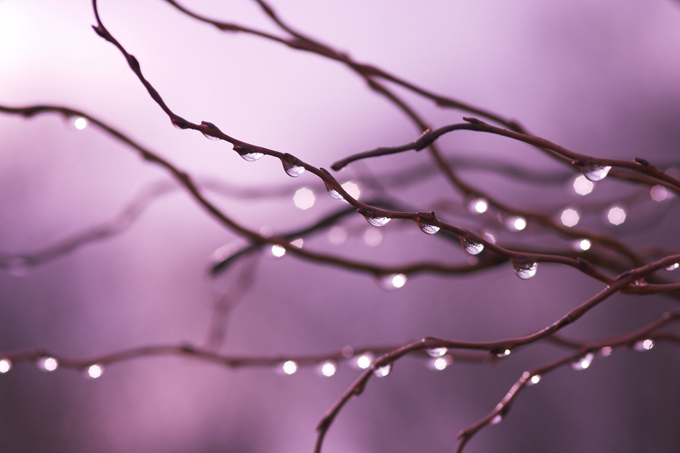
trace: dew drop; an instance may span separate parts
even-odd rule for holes
[[[238,145],[234,145],[233,149],[239,154],[241,158],[247,162],[254,162],[264,156],[264,154],[260,152],[254,151],[249,150],[243,147]]]
[[[672,271],[679,268],[677,267],[680,267],[680,263],[675,263],[665,268],[668,271]]]
[[[389,363],[385,365],[377,368],[373,371],[373,372],[375,376],[380,378],[388,376],[391,372],[392,368],[392,363]]]
[[[366,369],[370,367],[373,361],[373,355],[370,353],[365,353],[363,354],[357,358],[356,362],[356,366],[361,369]]]
[[[482,214],[488,210],[488,201],[483,198],[474,198],[469,201],[467,205],[469,212],[476,214]]]
[[[532,376],[531,377],[527,382],[527,386],[531,386],[535,385],[540,382],[541,378],[541,376],[537,374]]]
[[[431,357],[436,358],[442,357],[447,354],[448,350],[446,347],[440,347],[436,348],[431,348],[426,350],[427,354]]]
[[[592,353],[587,353],[586,355],[580,358],[573,362],[572,361],[571,367],[575,370],[584,370],[588,368],[591,364],[594,358],[594,354]]]
[[[402,288],[406,284],[408,277],[404,274],[390,274],[379,277],[379,282],[381,287],[386,290],[391,291]]]
[[[388,217],[372,216],[364,216],[368,223],[373,226],[377,227],[381,227],[387,224],[387,223],[392,219]]]
[[[332,198],[340,200],[344,200],[344,197],[337,191],[330,186],[324,182],[327,192]]]
[[[298,165],[299,160],[291,155],[286,153],[282,156],[281,161],[284,169],[286,173],[291,177],[295,178],[300,176],[305,170],[304,166]]]
[[[85,377],[92,379],[96,379],[100,377],[103,373],[104,369],[103,365],[99,364],[94,364],[85,369]]]
[[[337,366],[334,362],[330,361],[326,361],[321,365],[320,370],[321,374],[326,377],[331,377],[335,374],[337,370]]]
[[[592,164],[588,165],[584,165],[582,168],[582,171],[585,177],[589,180],[593,182],[597,182],[603,180],[608,174],[611,169],[611,166],[603,166]]]
[[[432,235],[433,235],[440,231],[440,227],[438,226],[420,222],[418,222],[418,225],[421,230],[422,231],[427,234]]]
[[[4,374],[8,372],[11,368],[12,367],[12,363],[9,359],[3,358],[4,359],[0,359],[0,373]]]
[[[460,236],[460,241],[463,248],[468,254],[473,255],[477,255],[481,253],[484,249],[484,245],[480,243],[471,240]]]
[[[502,417],[503,418],[501,414],[498,414],[494,417],[493,417],[489,423],[492,425],[494,425],[498,424],[502,421]]]
[[[501,357],[505,357],[511,354],[511,350],[509,349],[504,349],[496,354],[496,357],[503,358]]]
[[[271,253],[274,257],[278,258],[282,257],[286,254],[286,250],[283,246],[276,244],[271,247]]]
[[[56,370],[59,364],[56,358],[50,357],[42,357],[36,361],[36,365],[39,369],[46,372],[50,372]]]
[[[528,261],[519,261],[517,262],[513,262],[513,266],[516,274],[520,279],[526,280],[532,278],[536,274],[537,270],[537,263]]]
[[[89,123],[87,119],[83,117],[78,117],[73,121],[74,127],[78,130],[83,130],[87,127]]]
[[[219,130],[213,123],[212,123],[204,121],[201,121],[201,126],[211,130],[218,134]],[[202,131],[202,135],[208,139],[213,141],[220,140],[216,137],[208,134]]]
[[[651,350],[654,346],[654,341],[650,339],[646,339],[635,343],[634,348],[637,351],[646,351]]]
[[[287,360],[289,361],[284,362],[282,366],[282,370],[284,374],[290,375],[294,374],[297,370],[298,366],[296,362],[292,360]]]

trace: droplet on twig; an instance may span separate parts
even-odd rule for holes
[[[388,376],[391,372],[392,368],[392,363],[389,363],[385,365],[377,368],[373,371],[375,376],[380,378]]]
[[[594,354],[592,353],[587,353],[587,354],[581,357],[574,361],[571,365],[572,369],[577,370],[584,370],[588,368],[591,364],[594,358]]]
[[[361,369],[366,369],[370,367],[373,362],[373,356],[370,352],[366,352],[360,356],[356,359],[356,367],[360,368]]]
[[[286,254],[286,250],[283,246],[276,244],[274,244],[271,248],[271,253],[274,257],[278,258],[282,257]]]
[[[233,149],[239,154],[242,159],[248,162],[255,162],[265,155],[261,152],[253,151],[238,145],[234,145]]]
[[[92,364],[84,370],[84,376],[91,379],[95,379],[100,378],[104,371],[104,366],[101,364]]]
[[[490,425],[494,425],[499,424],[502,420],[503,416],[500,414],[498,414],[492,418],[489,423]]]
[[[467,205],[469,212],[476,214],[481,214],[487,211],[488,207],[488,201],[483,198],[474,198],[469,201]]]
[[[324,183],[328,194],[333,198],[335,199],[342,200],[344,199],[342,195],[337,191],[334,189],[329,185],[325,183]]]
[[[10,370],[12,366],[12,362],[8,359],[6,358],[2,358],[4,359],[0,359],[0,373],[5,374],[3,373],[7,373]]]
[[[477,255],[481,253],[484,249],[484,245],[470,239],[465,238],[461,236],[460,239],[461,245],[465,251],[467,253],[471,255]]]
[[[581,167],[583,173],[585,177],[589,180],[593,182],[597,182],[603,180],[608,174],[611,169],[611,166],[604,166],[593,164],[589,164]]]
[[[297,370],[298,366],[296,362],[292,360],[288,360],[282,364],[282,370],[284,374],[290,375],[294,374]]]
[[[679,268],[680,267],[680,263],[675,263],[665,268],[668,271],[672,271]]]
[[[379,277],[379,283],[382,288],[386,290],[390,291],[402,288],[406,284],[408,277],[404,274],[390,274]]]
[[[513,267],[517,276],[521,279],[526,280],[532,278],[536,274],[537,270],[537,263],[532,261],[524,260],[519,260],[517,261],[513,261]]]
[[[635,343],[634,348],[637,351],[646,351],[650,350],[654,347],[654,343],[653,340],[649,339],[644,339],[646,340],[639,341]]]
[[[511,354],[511,350],[509,349],[504,349],[499,352],[496,353],[496,357],[500,358],[505,357]]]
[[[214,133],[218,133],[219,129],[214,124],[210,122],[202,121],[201,126],[206,128],[214,132]],[[202,131],[202,135],[206,138],[213,141],[219,140],[218,138],[214,136]]]
[[[435,348],[431,348],[425,350],[430,357],[437,358],[441,357],[447,354],[448,350],[448,348],[444,347],[439,347]]]
[[[40,357],[36,362],[36,366],[41,370],[46,372],[50,372],[56,370],[59,364],[56,358],[50,357]]]
[[[287,153],[282,155],[281,161],[284,169],[287,174],[292,177],[299,177],[303,172],[304,174],[305,169],[300,163],[299,159]]]
[[[440,227],[438,226],[425,223],[418,221],[420,222],[417,222],[420,229],[425,233],[431,235],[433,235],[440,231]]]
[[[364,216],[368,223],[376,227],[381,227],[387,224],[391,219],[392,218],[380,216],[374,216],[366,215]]]
[[[331,377],[335,374],[337,370],[337,366],[335,362],[331,361],[326,361],[321,364],[321,365],[319,369],[320,373],[324,376],[327,377]]]

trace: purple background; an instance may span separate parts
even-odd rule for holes
[[[272,6],[295,27],[363,61],[373,63],[421,86],[518,119],[534,133],[582,153],[627,159],[639,156],[661,164],[677,161],[680,138],[680,6],[676,1],[404,2],[278,2]],[[184,358],[166,357],[130,361],[109,366],[100,380],[86,380],[70,369],[44,374],[29,364],[18,364],[0,379],[0,448],[4,451],[163,451],[312,452],[317,421],[359,373],[343,364],[334,378],[324,379],[308,368],[286,377],[264,369],[233,370]],[[193,122],[210,121],[237,138],[293,154],[323,168],[353,152],[412,141],[419,133],[406,118],[342,65],[247,35],[221,33],[182,15],[163,2],[101,1],[101,15],[108,28],[140,61],[144,72],[176,112]],[[230,280],[205,277],[211,252],[235,238],[179,190],[153,203],[127,232],[40,267],[21,278],[0,273],[0,351],[43,346],[57,354],[85,357],[148,344],[205,343],[215,292]],[[368,276],[287,257],[259,261],[255,287],[232,313],[221,352],[247,355],[300,354],[339,350],[343,345],[403,344],[430,334],[458,340],[493,340],[534,331],[554,321],[601,289],[603,285],[561,265],[542,265],[533,280],[520,281],[507,265],[469,277],[414,276],[401,291],[385,292]],[[268,224],[276,233],[307,224],[341,205],[324,194],[321,182],[308,173],[292,181],[273,158],[247,164],[225,144],[206,140],[196,132],[175,130],[130,71],[118,51],[92,32],[93,14],[88,1],[3,0],[0,4],[0,103],[14,105],[53,103],[79,108],[113,124],[199,178],[216,178],[240,187],[306,186],[317,192],[317,205],[304,213],[295,207],[290,196],[259,200],[211,197],[235,219],[255,229]],[[562,367],[522,394],[503,423],[483,430],[465,451],[668,452],[680,450],[680,368],[675,345],[660,344],[647,354],[621,349],[581,373]],[[0,252],[32,251],[114,216],[137,191],[168,176],[94,128],[73,132],[55,115],[26,120],[0,114]],[[370,381],[365,393],[343,410],[327,437],[324,452],[453,451],[456,432],[490,412],[522,372],[564,354],[547,344],[523,349],[494,366],[459,364],[435,373],[414,357],[401,360],[387,379]],[[569,184],[540,188],[485,172],[461,169],[464,179],[517,208],[558,210],[596,198],[603,205],[583,218],[582,226],[618,235],[635,247],[659,243],[678,248],[677,211],[649,223],[677,201],[656,205],[649,199],[630,207],[629,220],[617,228],[603,222],[604,208],[636,187],[607,179],[586,199],[574,194]],[[305,243],[311,248],[380,263],[400,263],[426,260],[460,264],[467,259],[460,248],[420,233],[412,223],[394,221],[382,230],[382,244],[372,248],[361,241],[367,224],[357,215],[347,222],[358,234],[336,248],[321,234]],[[660,297],[616,296],[564,331],[567,336],[585,340],[626,333],[653,321],[678,304]],[[461,132],[440,140],[444,154],[515,163],[538,172],[571,172],[533,149],[498,137]],[[193,1],[189,7],[213,17],[275,31],[253,3]],[[460,198],[439,175],[420,185],[394,189],[393,195],[418,210],[427,210],[446,197],[459,204]],[[349,180],[361,169],[380,175],[429,163],[427,154],[414,152],[358,163],[337,176]],[[461,112],[435,109],[430,103],[406,95],[435,127],[460,121]],[[532,243],[567,249],[569,242],[553,236],[532,237],[532,226],[524,233],[501,236],[506,244]],[[441,213],[444,219],[470,228],[477,224],[461,215]]]

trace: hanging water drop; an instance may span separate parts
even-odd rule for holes
[[[439,232],[440,228],[439,226],[429,224],[418,222],[418,225],[421,230],[422,231],[427,234],[432,235],[437,234],[435,233]]]
[[[646,340],[639,341],[635,343],[634,348],[637,351],[646,351],[650,350],[654,347],[654,343],[653,340],[649,339],[644,339]]]
[[[287,360],[289,361],[284,362],[282,366],[282,370],[284,374],[290,375],[294,374],[297,370],[298,366],[296,362],[292,360]]]
[[[321,365],[320,370],[321,374],[326,377],[331,377],[336,373],[337,369],[335,362],[330,361],[326,361]]]
[[[375,376],[380,378],[385,377],[389,375],[392,369],[392,363],[389,363],[385,365],[377,368],[373,371]]]
[[[436,358],[442,357],[447,354],[448,350],[446,347],[440,347],[436,348],[431,348],[426,350],[427,354],[431,357]]]
[[[592,353],[587,353],[586,355],[578,359],[571,364],[571,367],[575,370],[584,370],[588,368],[591,364],[594,358],[594,354]]]
[[[239,145],[234,145],[233,149],[239,154],[241,158],[247,162],[254,162],[264,156],[264,154],[260,152],[249,150]]]
[[[56,358],[50,357],[42,357],[36,361],[36,365],[39,369],[46,372],[50,372],[56,370],[59,364]]]
[[[536,274],[537,270],[537,263],[529,261],[514,261],[513,265],[516,275],[521,279],[526,280],[532,278]]]
[[[392,291],[403,287],[406,283],[408,278],[405,274],[391,274],[382,276],[379,280],[380,286],[384,289],[388,291]]]
[[[204,121],[201,121],[201,126],[205,128],[210,130],[215,133],[219,133],[219,129],[212,123]],[[218,138],[205,132],[202,132],[203,136],[212,141],[218,140]]]
[[[328,184],[324,183],[328,194],[333,198],[335,199],[342,200],[344,199],[342,195],[337,191],[330,186]]]
[[[480,243],[474,241],[460,236],[460,241],[463,248],[468,254],[473,255],[477,255],[481,253],[484,249],[484,244]]]
[[[431,367],[435,370],[440,371],[442,371],[452,364],[454,360],[452,356],[448,355],[445,355],[445,356],[434,359],[431,363]]]
[[[85,370],[85,377],[92,379],[96,379],[100,377],[103,373],[104,369],[103,365],[99,364],[94,364],[90,366]]]
[[[527,382],[527,386],[532,386],[540,382],[541,378],[541,376],[537,374],[532,376],[531,376]]]
[[[4,374],[8,372],[11,368],[12,367],[12,363],[9,359],[3,358],[4,359],[0,359],[0,373]]]
[[[373,361],[373,355],[369,352],[367,352],[358,357],[356,361],[356,367],[360,368],[361,369],[366,369],[370,367]]]
[[[680,263],[675,263],[665,268],[668,271],[672,271],[679,268],[677,267],[680,267]]]
[[[295,157],[287,153],[282,155],[281,161],[285,171],[289,176],[294,177],[299,177],[305,170],[304,166],[299,165],[300,161]]]
[[[381,227],[387,224],[391,219],[390,217],[375,216],[366,215],[364,216],[368,223],[376,227]]]
[[[502,420],[502,415],[500,414],[498,414],[494,417],[493,417],[489,423],[492,425],[494,425],[499,424]]]
[[[594,164],[589,164],[581,167],[583,173],[585,177],[589,180],[593,182],[597,182],[603,180],[607,175],[611,169],[611,166],[602,166]]]
[[[497,353],[496,352],[496,357],[500,358],[505,357],[511,354],[511,350],[509,349],[504,349]]]

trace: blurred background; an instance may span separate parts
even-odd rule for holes
[[[153,200],[128,230],[26,272],[0,272],[0,352],[43,346],[55,354],[83,358],[150,344],[208,344],[215,303],[247,266],[255,267],[254,284],[223,322],[227,334],[218,351],[238,355],[310,354],[368,345],[400,345],[428,335],[483,342],[520,335],[543,328],[602,289],[602,285],[567,267],[544,264],[532,280],[518,280],[509,264],[469,276],[412,275],[402,289],[387,292],[370,276],[262,251],[214,279],[207,274],[215,250],[237,239],[179,189]],[[363,62],[372,63],[418,85],[519,120],[529,131],[581,153],[623,159],[642,157],[665,168],[679,162],[680,135],[680,4],[671,1],[475,2],[314,2],[293,0],[271,4],[288,23]],[[100,379],[90,381],[71,369],[45,373],[25,362],[0,377],[0,439],[2,451],[312,452],[317,421],[360,373],[344,362],[330,379],[307,367],[290,376],[263,368],[233,370],[187,358],[153,357],[112,364]],[[107,28],[140,62],[143,71],[175,112],[193,122],[211,121],[233,137],[294,155],[315,166],[328,168],[335,160],[355,152],[410,142],[420,134],[407,118],[341,64],[245,34],[225,33],[186,17],[163,1],[101,0],[100,13]],[[207,140],[197,132],[176,130],[128,68],[120,53],[91,30],[95,18],[89,1],[4,0],[0,2],[0,104],[18,106],[46,103],[81,109],[129,134],[201,181],[218,181],[241,197],[207,192],[232,218],[254,229],[281,233],[307,225],[342,207],[312,174],[290,179],[275,158],[246,163],[225,143]],[[479,432],[464,451],[671,452],[680,450],[680,369],[677,346],[659,343],[651,352],[620,350],[581,372],[563,366],[521,395],[503,422]],[[28,119],[1,114],[0,119],[0,253],[26,254],[114,218],[137,194],[170,177],[159,168],[141,161],[134,152],[92,127],[79,130],[57,114]],[[542,344],[522,349],[494,365],[456,363],[442,371],[432,370],[423,358],[402,358],[388,378],[371,380],[364,394],[343,409],[326,438],[324,452],[451,452],[458,431],[488,414],[522,373],[566,353],[553,345]],[[537,209],[558,217],[567,206],[581,210],[581,226],[615,235],[632,246],[679,246],[677,198],[653,201],[647,189],[607,179],[583,197],[571,187],[578,174],[529,147],[502,138],[463,132],[441,138],[442,153],[459,161],[461,178],[518,209]],[[356,182],[363,200],[377,194],[376,182],[412,211],[437,210],[439,217],[458,225],[490,231],[501,242],[571,250],[572,243],[529,224],[523,232],[507,232],[492,211],[473,218],[462,205],[464,201],[438,173],[425,174],[415,185],[406,181],[432,163],[428,154],[411,152],[354,164],[336,175],[341,182]],[[354,214],[329,236],[326,231],[305,239],[305,247],[375,263],[396,264],[427,260],[463,264],[469,259],[457,244],[422,234],[413,223],[395,221],[378,230]],[[618,295],[605,302],[563,332],[572,339],[589,340],[627,333],[655,320],[678,303],[660,296],[640,298]],[[253,1],[187,1],[186,6],[207,16],[279,33]],[[395,87],[435,127],[460,122],[464,112],[442,110]],[[528,178],[511,178],[471,164],[470,159],[515,165],[550,180],[540,185]],[[314,193],[314,205],[302,211],[292,195],[304,186]],[[624,224],[609,224],[605,214],[617,202],[627,210]],[[268,197],[247,196],[253,189],[267,189]]]

